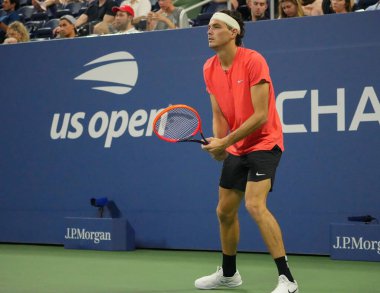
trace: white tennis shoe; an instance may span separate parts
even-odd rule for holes
[[[278,279],[278,284],[277,286],[272,293],[299,293],[298,286],[297,282],[294,279],[294,282],[290,282],[285,275],[280,275]]]
[[[224,277],[223,274],[223,270],[221,267],[217,267],[217,271],[214,273],[210,275],[206,276],[200,278],[195,281],[195,287],[199,289],[213,289],[224,286],[225,287],[230,287],[230,288],[239,286],[242,284],[242,280],[240,275],[238,271],[237,270],[233,277]]]

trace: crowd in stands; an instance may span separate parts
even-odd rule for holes
[[[227,0],[214,0],[207,4],[201,5],[195,9],[185,12],[183,10],[202,1],[203,0],[0,0],[0,44],[11,44],[30,41],[60,38],[72,38],[82,36],[110,34],[129,34],[147,31],[172,29],[203,25],[207,25],[212,14],[228,7]],[[284,18],[310,16],[337,13],[347,13],[357,11],[380,10],[380,0],[274,0],[276,4],[275,18]],[[245,21],[257,21],[270,19],[269,6],[269,0],[230,0],[230,7],[241,13]]]

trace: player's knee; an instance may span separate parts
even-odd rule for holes
[[[217,209],[217,215],[220,223],[226,225],[232,225],[237,218],[237,216],[236,212],[230,211],[225,210],[219,207]]]
[[[265,215],[267,211],[266,205],[255,202],[251,202],[249,201],[247,202],[246,202],[245,206],[250,215],[257,221],[258,221],[262,220]]]

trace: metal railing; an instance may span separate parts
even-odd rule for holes
[[[213,1],[214,0],[204,0],[187,8],[183,9],[180,14],[179,22],[180,26],[179,26],[180,28],[187,27],[188,25],[186,22],[186,18],[184,17],[187,12],[192,10],[209,3]],[[230,0],[228,0],[227,3],[227,8],[230,9],[231,9],[231,4]]]

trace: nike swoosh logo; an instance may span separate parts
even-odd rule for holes
[[[264,174],[257,172],[256,171],[256,176],[263,176],[267,174],[262,173]],[[294,292],[289,292],[292,293]]]
[[[238,80],[239,81],[237,81],[239,85],[241,83],[245,80]]]
[[[298,289],[296,289],[293,291],[288,290],[288,293],[293,293],[297,292]]]

